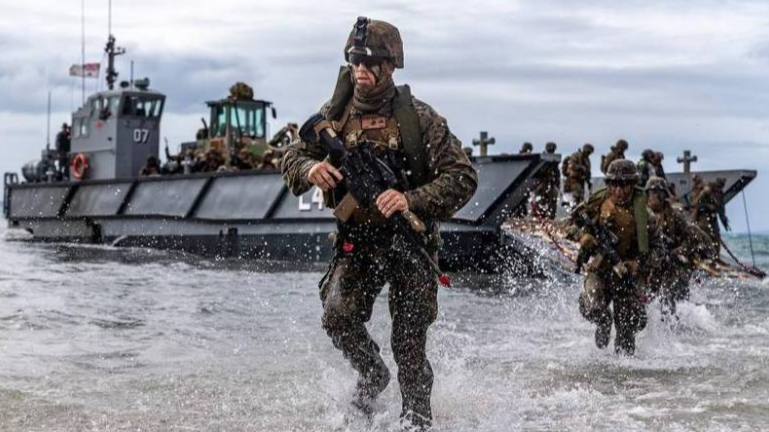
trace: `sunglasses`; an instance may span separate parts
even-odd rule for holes
[[[635,186],[636,182],[630,181],[632,182],[607,182],[607,187],[610,188],[615,189],[620,188],[618,189],[626,188],[631,186]]]
[[[380,66],[384,60],[382,58],[369,56],[362,54],[353,54],[355,53],[349,55],[349,63],[356,67],[362,64],[369,69],[375,66]]]

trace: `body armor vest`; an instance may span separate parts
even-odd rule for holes
[[[371,128],[364,134],[380,139],[371,139],[377,141],[381,140],[389,147],[396,128],[399,142],[399,146],[405,157],[405,166],[411,189],[427,184],[427,159],[426,150],[423,144],[418,115],[408,85],[396,86],[396,92],[392,102],[393,115],[386,119],[386,124],[384,128],[375,128],[378,124],[363,123],[365,117],[372,117],[364,121],[381,121],[382,116],[361,116],[361,124],[355,127],[351,126],[351,133],[356,128],[363,131],[365,126]],[[348,137],[345,131],[351,119],[349,113],[354,90],[350,69],[342,65],[335,90],[325,113],[326,119],[330,121],[338,135],[349,145]],[[373,119],[379,117],[380,120]]]
[[[649,216],[647,208],[647,201],[645,192],[641,188],[636,188],[634,194],[631,209],[633,215],[635,226],[635,232],[637,240],[637,251],[641,253],[645,253],[649,252],[649,234],[648,230]],[[604,188],[597,191],[591,196],[586,205],[591,211],[598,213],[599,217],[603,211],[603,205],[609,198],[609,190]]]

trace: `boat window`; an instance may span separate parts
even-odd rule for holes
[[[258,107],[253,109],[250,116],[250,135],[254,137],[261,138],[265,136],[265,112],[262,107]]]
[[[115,96],[108,98],[109,104],[108,102],[108,107],[110,114],[113,114],[119,112],[118,109],[119,111],[120,98],[116,96]]]
[[[74,138],[78,138],[80,135],[80,125],[81,121],[79,118],[75,118],[74,120],[73,118],[73,122],[71,130],[72,136]]]
[[[238,106],[233,112],[232,118],[230,120],[232,127],[236,129],[240,128],[244,136],[247,136],[257,138],[262,138],[265,134],[265,124],[264,115],[265,115],[263,107],[253,107],[255,106],[244,107]]]
[[[125,96],[123,99],[123,104],[122,115],[151,118],[160,116],[162,109],[163,102],[161,99],[149,98],[137,96]]]
[[[72,129],[74,137],[80,138],[81,137],[87,137],[89,133],[89,124],[90,118],[77,118],[73,120],[73,124]]]
[[[226,118],[226,110],[220,105],[216,105],[212,107],[212,123],[210,127],[210,133],[212,137],[220,137],[226,134],[227,119]]]

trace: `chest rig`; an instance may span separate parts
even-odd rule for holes
[[[338,123],[340,129],[338,133],[348,149],[354,150],[361,141],[369,141],[374,144],[377,155],[382,155],[387,152],[393,152],[400,157],[403,152],[403,143],[398,123],[394,116],[374,115],[369,114],[363,115],[350,114],[351,110],[349,105],[343,116]]]
[[[348,67],[341,66],[334,94],[328,104],[325,116],[348,147],[367,139],[377,144],[377,148],[400,151],[404,159],[404,168],[412,189],[428,183],[426,150],[422,140],[419,118],[410,92],[410,88],[406,85],[396,87],[396,93],[392,103],[392,115],[388,117],[384,116],[352,115],[351,101],[353,96],[352,78]]]

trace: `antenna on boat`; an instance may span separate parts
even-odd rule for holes
[[[47,122],[46,143],[46,149],[50,149],[50,130],[51,108],[51,92],[49,89],[48,93],[47,112]]]
[[[115,56],[121,55],[126,52],[124,48],[115,46],[115,38],[111,32],[111,18],[112,4],[111,0],[109,2],[109,7],[108,30],[109,30],[108,41],[105,47],[105,52],[108,57],[108,65],[106,73],[106,79],[109,90],[113,90],[115,82],[119,73],[115,69],[114,64]]]
[[[81,68],[85,68],[85,20],[84,15],[85,5],[84,7],[85,0],[81,0]],[[85,74],[82,70],[81,75],[82,105],[85,106]]]

